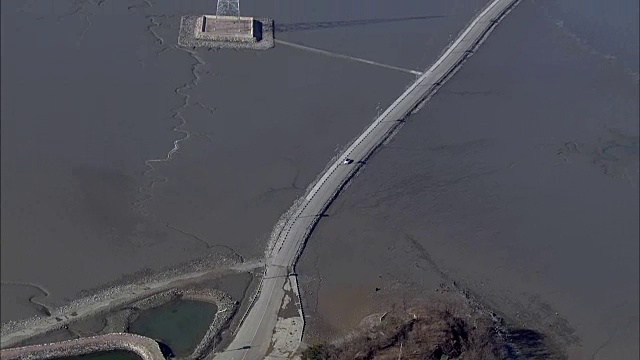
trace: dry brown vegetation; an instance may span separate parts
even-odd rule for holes
[[[414,308],[404,312],[386,315],[376,324],[367,328],[361,328],[346,339],[333,343],[317,344],[306,349],[301,356],[305,360],[375,359],[380,360],[415,359],[471,359],[475,360],[490,359],[556,359],[564,358],[549,351],[543,335],[532,330],[509,330],[495,314],[472,309],[458,304],[439,304]]]

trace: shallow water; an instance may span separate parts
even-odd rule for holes
[[[36,1],[2,0],[2,186],[2,280],[41,284],[49,294],[44,301],[60,305],[82,290],[93,288],[145,268],[157,269],[211,253],[227,256],[261,257],[273,225],[340,148],[353,138],[413,79],[413,75],[282,46],[264,52],[187,50],[175,47],[180,14],[213,12],[213,1]],[[362,2],[358,1],[243,1],[243,14],[269,16],[290,29],[275,37],[405,67],[424,67],[438,56],[452,33],[458,32],[484,2],[479,0],[422,2],[416,0],[393,6],[387,1]],[[24,313],[3,315],[3,321],[23,317]],[[172,151],[176,140],[181,148]]]
[[[356,316],[390,308],[389,303],[402,307],[413,299],[423,299],[435,294],[440,282],[457,282],[516,325],[541,330],[572,358],[638,358],[638,313],[638,139],[639,123],[637,66],[627,54],[637,51],[637,35],[634,42],[615,37],[617,24],[596,27],[624,45],[624,51],[600,46],[599,40],[580,30],[577,19],[586,12],[598,13],[598,6],[548,1],[523,1],[499,26],[482,47],[418,114],[410,118],[397,136],[376,155],[331,208],[308,243],[298,268],[310,316],[309,335],[330,336],[357,324],[359,317],[349,318],[349,308],[356,308]],[[637,29],[637,4],[626,4],[622,11],[629,11]],[[609,15],[595,18],[599,23],[607,20]]]
[[[202,339],[214,318],[218,308],[212,304],[198,301],[184,300],[176,300],[140,313],[138,318],[130,324],[129,332],[145,336],[154,339],[159,340],[168,345],[177,357],[187,356],[192,353],[195,348]]]

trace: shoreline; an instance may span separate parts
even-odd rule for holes
[[[143,279],[130,283],[117,286],[113,286],[77,300],[60,308],[53,310],[51,316],[31,318],[20,321],[8,322],[2,325],[0,347],[6,348],[38,335],[46,334],[88,317],[106,313],[112,310],[130,303],[142,301],[169,291],[176,291],[176,288],[183,287],[223,275],[250,271],[263,266],[262,261],[255,261],[218,267],[212,270],[203,270],[197,267],[189,271],[176,274],[169,272],[154,276],[153,282],[145,283]]]
[[[300,316],[300,321],[289,326],[278,327],[280,306],[285,296],[284,286],[291,276],[295,277],[295,265],[303,250],[306,242],[326,210],[352,178],[357,175],[365,162],[398,128],[406,117],[420,108],[458,69],[511,9],[518,4],[519,0],[495,0],[484,9],[463,31],[456,41],[447,48],[442,56],[417,80],[347,148],[317,181],[309,186],[302,197],[294,202],[294,213],[280,233],[279,237],[267,258],[264,280],[261,284],[257,300],[240,326],[229,348],[238,349],[246,356],[257,359],[273,350],[271,343],[279,337],[277,332],[287,332],[297,334],[295,343],[291,342],[274,351],[294,354],[302,342],[302,335],[304,327],[304,315]],[[293,288],[298,300],[298,310],[302,315],[302,302],[297,286]],[[222,352],[217,358],[223,359],[232,356]],[[455,51],[460,47],[465,47],[460,51]]]

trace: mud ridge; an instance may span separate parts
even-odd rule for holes
[[[37,300],[39,297],[46,298],[50,296],[50,292],[43,286],[35,283],[14,281],[1,281],[0,284],[9,285],[29,287],[34,288],[43,294],[39,295],[35,295],[28,298],[28,302],[30,303],[46,316],[51,316],[51,308],[47,305]]]
[[[183,104],[177,108],[171,109],[172,117],[177,120],[177,125],[173,127],[172,131],[181,134],[181,137],[173,141],[173,146],[168,152],[164,158],[150,159],[144,162],[147,168],[142,175],[151,180],[146,186],[142,186],[139,190],[139,194],[145,193],[142,198],[136,201],[132,204],[135,210],[144,216],[148,216],[149,214],[144,205],[147,202],[152,198],[152,192],[156,184],[168,181],[168,177],[160,176],[151,177],[150,174],[156,170],[153,164],[158,163],[163,163],[171,161],[180,148],[180,143],[189,139],[193,133],[186,129],[187,121],[183,115],[183,111],[193,104],[190,103],[190,95],[184,91],[193,90],[200,83],[199,67],[205,64],[205,61],[193,51],[183,49],[179,49],[188,53],[195,62],[191,66],[192,79],[174,90],[175,93],[183,97]],[[152,31],[157,38],[163,40]]]

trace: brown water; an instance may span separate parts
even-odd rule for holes
[[[335,153],[366,126],[381,107],[388,105],[413,79],[413,75],[281,46],[265,52],[199,50],[193,53],[175,47],[180,14],[213,12],[213,1],[36,1],[2,0],[2,104],[1,108],[2,186],[2,280],[37,283],[49,292],[46,302],[60,305],[83,289],[95,287],[144,268],[155,269],[210,253],[228,257],[260,257],[274,223],[319,173]],[[485,1],[405,1],[400,5],[386,1],[260,1],[243,1],[243,14],[273,17],[283,28],[275,37],[405,67],[423,67],[434,60],[449,41],[449,35],[457,33]],[[3,314],[2,321],[24,317],[28,312]],[[22,292],[2,289],[11,296],[22,297]],[[180,139],[178,152],[171,151]]]
[[[523,1],[503,22],[482,47],[420,112],[411,118],[396,137],[367,163],[365,169],[333,205],[311,238],[298,268],[309,315],[308,337],[331,336],[357,324],[361,316],[435,295],[440,282],[455,282],[470,291],[517,326],[539,330],[558,343],[572,359],[638,359],[638,215],[638,105],[637,50],[638,4],[624,1],[602,4],[577,2]],[[601,37],[580,31],[592,21],[613,40],[602,46]],[[616,37],[620,24],[611,24],[612,18],[635,25],[623,28],[633,34]],[[603,5],[614,14],[601,14]]]

